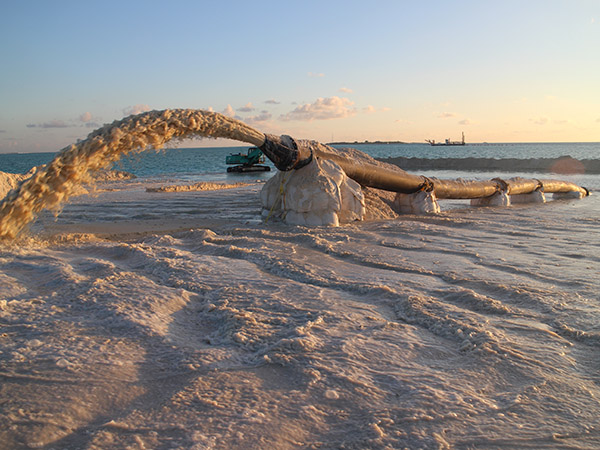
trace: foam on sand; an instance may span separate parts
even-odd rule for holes
[[[600,448],[598,425],[598,294],[599,201],[591,197],[592,208],[574,208],[562,201],[529,215],[528,208],[502,209],[492,213],[484,208],[469,208],[393,221],[358,222],[344,227],[294,227],[233,219],[208,225],[205,218],[238,210],[246,203],[257,217],[259,212],[240,191],[259,196],[259,186],[230,190],[161,195],[135,190],[136,204],[115,202],[129,217],[141,211],[178,215],[173,197],[201,210],[198,225],[179,230],[105,239],[100,236],[71,235],[55,241],[8,246],[0,253],[0,378],[0,448],[229,448],[379,448]],[[64,211],[83,202],[83,211],[104,218],[116,192],[102,192],[95,198],[78,198]],[[94,201],[103,207],[94,213]]]

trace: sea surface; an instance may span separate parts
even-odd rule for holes
[[[485,158],[512,159],[557,158],[568,156],[579,160],[583,159],[600,160],[600,143],[520,143],[468,144],[464,146],[431,146],[427,144],[350,144],[333,144],[334,148],[353,147],[377,159],[401,157],[433,159],[440,158]],[[157,152],[151,151],[123,158],[117,163],[116,168],[128,171],[140,177],[164,177],[173,176],[189,180],[222,180],[235,179],[238,174],[225,174],[225,157],[232,153],[246,152],[247,147],[221,147],[219,148],[172,148]],[[0,171],[12,173],[24,173],[33,167],[50,162],[56,153],[13,153],[0,155]],[[266,164],[273,168],[272,164],[267,160]]]
[[[520,173],[518,165],[509,173],[438,170],[419,172],[441,178],[489,179],[498,176],[564,179],[588,187],[590,197],[502,207],[473,207],[461,200],[441,201],[442,213],[352,223],[337,227],[292,227],[262,216],[258,193],[272,173],[232,174],[225,171],[224,156],[246,148],[208,149],[173,149],[130,158],[116,167],[136,174],[136,179],[99,183],[94,194],[75,197],[57,213],[44,212],[20,241],[0,243],[0,448],[87,449],[144,448],[175,449],[599,449],[600,441],[600,174]],[[570,156],[579,159],[598,159],[600,144],[480,144],[444,148],[418,144],[352,145],[375,157],[536,158]],[[51,160],[53,154],[0,155],[0,172],[23,172]],[[246,182],[247,186],[211,191],[154,192],[147,188],[207,181]]]

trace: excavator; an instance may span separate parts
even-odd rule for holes
[[[231,154],[226,157],[226,164],[234,166],[227,167],[227,172],[247,172],[270,171],[270,167],[266,165],[262,165],[265,161],[265,156],[259,148],[255,147],[250,147],[246,153]]]

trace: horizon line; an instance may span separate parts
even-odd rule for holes
[[[491,142],[484,141],[480,142],[468,142],[464,145],[497,145],[520,144],[600,144],[600,141],[489,141]],[[346,141],[322,142],[326,145],[421,145],[430,146],[428,142],[402,141],[376,140],[368,141]],[[143,152],[152,150],[161,151],[180,149],[224,148],[251,147],[253,145],[241,143],[238,145],[221,145],[211,146],[189,147],[182,146],[180,147],[165,147],[161,149],[157,149],[149,148]],[[54,151],[30,151],[8,152],[0,152],[0,155],[37,154],[52,154],[61,152],[64,148]]]

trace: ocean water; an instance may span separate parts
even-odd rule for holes
[[[433,147],[427,144],[335,144],[334,148],[353,147],[375,158],[381,159],[399,157],[434,159],[439,158],[488,158],[507,159],[558,158],[566,156],[581,160],[600,160],[600,143],[513,143],[491,144],[469,144],[464,146],[444,147]],[[185,180],[211,181],[216,180],[234,180],[239,174],[227,174],[225,170],[225,157],[232,153],[245,152],[248,147],[189,148],[171,148],[159,151],[148,151],[141,154],[123,157],[115,164],[115,168],[128,171],[140,177],[174,177]],[[33,167],[48,163],[53,159],[55,153],[14,153],[12,154],[0,154],[0,171],[12,173],[25,173]],[[273,174],[253,173],[263,179],[268,178]],[[265,164],[274,169],[272,163],[267,160]]]
[[[376,158],[391,158],[400,156],[426,158],[491,158],[504,159],[517,158],[521,159],[536,158],[558,158],[564,156],[570,156],[577,159],[600,159],[600,143],[475,143],[462,146],[431,146],[427,144],[391,144],[348,144],[346,145],[362,151]],[[346,146],[341,144],[334,147],[341,147]]]
[[[226,174],[224,156],[239,149],[173,150],[156,155],[142,155],[119,167],[137,174],[137,179],[99,184],[95,194],[75,197],[57,215],[44,211],[22,241],[0,243],[0,448],[91,449],[136,448],[227,449],[397,449],[595,449],[600,448],[600,205],[600,174],[557,175],[511,172],[515,175],[566,179],[588,187],[593,195],[583,199],[504,207],[476,208],[463,201],[443,200],[441,213],[353,223],[336,228],[290,226],[261,217],[259,191],[271,173]],[[597,159],[598,144],[497,144],[435,149],[444,155],[513,158],[574,156],[579,159]],[[149,192],[146,188],[199,181],[248,182],[247,186],[217,191]],[[428,145],[387,145],[358,147],[376,157],[433,156]],[[488,179],[505,173],[461,171],[424,171],[430,177]],[[0,155],[0,171],[6,171],[6,155]]]

